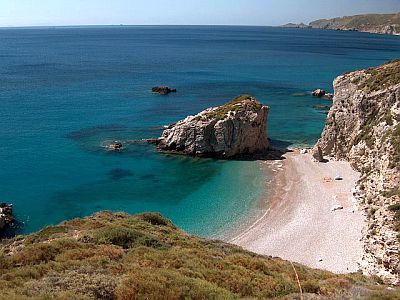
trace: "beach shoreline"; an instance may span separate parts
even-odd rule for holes
[[[242,229],[228,241],[258,254],[278,257],[312,267],[339,273],[349,273],[358,271],[363,252],[362,231],[366,221],[353,196],[353,190],[360,175],[352,169],[348,162],[340,161],[330,161],[326,163],[316,163],[309,153],[301,154],[300,150],[296,149],[285,154],[283,161],[261,162],[266,174],[274,173],[272,181],[265,184],[265,188],[271,189],[260,201],[264,211],[263,215],[246,228]],[[338,176],[344,180],[334,180]]]

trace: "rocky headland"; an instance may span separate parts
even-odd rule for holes
[[[286,24],[281,26],[281,27],[286,28],[310,28],[310,25],[307,25],[303,23],[288,23]]]
[[[339,18],[329,19],[323,19],[314,21],[310,23],[310,27],[314,28],[335,30],[356,31],[373,33],[384,34],[400,35],[400,13],[396,14],[371,14],[352,16]]]
[[[267,128],[267,119],[269,108],[257,101],[254,97],[247,95],[242,95],[221,106],[207,109],[194,116],[189,116],[183,120],[171,125],[163,132],[162,136],[157,142],[157,148],[162,151],[166,151],[181,154],[197,156],[230,158],[238,156],[263,153],[268,149]]]
[[[400,262],[399,258],[400,184],[400,60],[396,60],[378,67],[349,73],[338,77],[334,82],[335,95],[332,108],[329,113],[324,131],[314,150],[314,154],[321,151],[323,155],[339,160],[348,160],[353,167],[361,173],[361,177],[354,192],[355,198],[364,211],[368,221],[368,226],[364,228],[363,234],[364,252],[361,266],[364,273],[371,275],[377,275],[394,284],[399,284]]]
[[[303,28],[322,29],[344,31],[355,31],[372,33],[379,34],[400,35],[400,13],[395,13],[393,14],[367,14],[351,16],[348,16],[330,19],[321,19],[311,22],[307,25],[302,23],[298,24],[290,23],[280,26],[286,28]]]
[[[309,24],[311,28],[326,29],[333,30],[356,31],[380,34],[399,35],[400,33],[400,12],[395,14],[370,14],[351,16],[347,16],[339,18],[329,19],[322,19],[314,21]]]

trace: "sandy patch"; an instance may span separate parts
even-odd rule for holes
[[[274,256],[304,264],[311,267],[323,269],[339,273],[355,272],[359,269],[358,263],[362,255],[361,231],[365,223],[363,216],[352,196],[352,191],[360,175],[352,169],[349,163],[345,162],[332,161],[325,163],[314,162],[310,154],[301,154],[296,150],[295,152],[285,154],[285,160],[277,163],[283,166],[276,168],[275,191],[264,216],[243,232],[230,241],[246,249],[260,254]],[[344,180],[334,180],[338,176]]]

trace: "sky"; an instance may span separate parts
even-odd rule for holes
[[[34,0],[0,0],[0,27],[17,26],[54,26],[77,25],[117,25],[121,24],[130,25],[280,25],[290,22],[303,22],[307,23],[315,19],[367,13],[381,13],[400,12],[400,0],[169,0]]]

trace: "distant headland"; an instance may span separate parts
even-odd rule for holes
[[[291,23],[281,26],[287,28],[305,28],[326,29],[331,30],[354,31],[373,33],[379,34],[400,35],[400,13],[396,13],[392,14],[368,14],[351,16],[329,19],[320,19],[312,22],[307,25],[302,23],[298,24]]]

